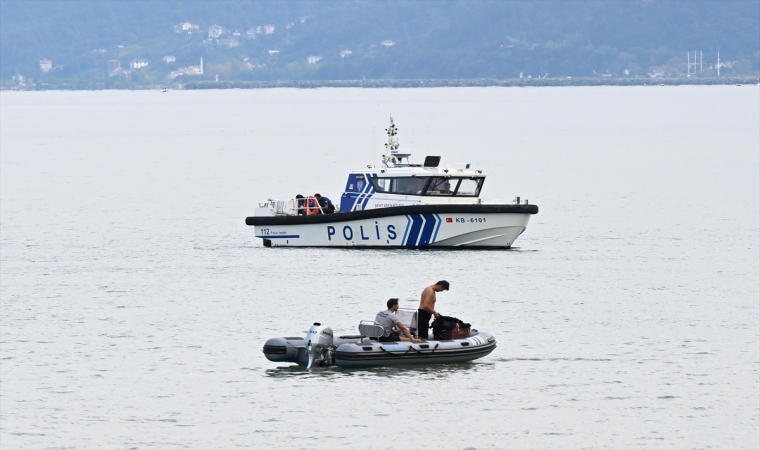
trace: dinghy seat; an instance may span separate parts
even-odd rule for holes
[[[400,320],[407,328],[413,336],[417,337],[417,320],[418,310],[414,309],[403,309],[399,308],[395,313]]]
[[[360,322],[358,329],[361,335],[364,337],[370,338],[372,340],[376,340],[380,337],[384,335],[385,331],[384,327],[374,321],[364,320]]]

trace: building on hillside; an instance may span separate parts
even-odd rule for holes
[[[322,59],[322,56],[320,55],[318,56],[308,56],[307,61],[310,64],[315,64],[320,60]]]
[[[44,72],[46,73],[52,69],[52,60],[42,59],[44,60],[40,60],[40,71]]]
[[[208,32],[208,37],[211,39],[216,39],[220,37],[223,33],[223,28],[217,25],[213,25],[209,27]]]
[[[256,39],[256,34],[258,34],[255,28],[250,28],[246,33],[246,39]]]
[[[149,61],[144,59],[135,59],[131,61],[130,66],[131,69],[138,69],[147,66],[149,63]]]
[[[109,73],[121,69],[120,61],[118,60],[109,60],[107,63],[108,71]]]
[[[275,29],[275,26],[273,25],[264,25],[264,30],[265,34],[273,34]]]
[[[341,58],[344,58],[351,55],[353,51],[346,49],[345,50],[341,50],[340,53]]]
[[[269,50],[269,55],[272,56],[278,56],[280,52],[279,50]]]
[[[168,56],[163,57],[163,61],[167,63],[175,62],[176,61],[176,57],[171,55],[166,55]]]
[[[305,23],[306,19],[307,21],[308,16],[301,16],[299,19],[300,23]]]
[[[236,30],[231,34],[234,36],[239,36],[242,34],[238,31]]]
[[[229,48],[233,48],[239,46],[240,44],[238,40],[234,38],[227,38],[219,40],[219,44],[225,46]]]
[[[396,44],[395,43],[395,42],[391,40],[385,40],[381,42],[381,46],[382,45],[386,47],[390,47]]]
[[[174,29],[176,33],[190,32],[199,30],[199,25],[193,24],[189,22],[183,22],[174,26]]]
[[[168,76],[173,79],[179,76],[184,75],[203,75],[203,59],[201,58],[199,66],[190,66],[173,71]]]

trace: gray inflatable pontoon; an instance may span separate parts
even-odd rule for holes
[[[309,368],[315,366],[321,367],[334,365],[344,367],[392,366],[466,362],[487,356],[496,348],[495,338],[488,333],[472,330],[469,337],[456,339],[442,340],[431,339],[420,342],[403,341],[399,342],[379,342],[376,337],[382,335],[384,331],[381,326],[375,323],[362,322],[359,327],[361,335],[333,337],[332,329],[317,322],[310,328],[305,339],[297,337],[281,337],[269,339],[264,345],[263,352],[269,361],[280,362],[292,362]]]

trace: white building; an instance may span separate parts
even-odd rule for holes
[[[176,61],[176,57],[171,55],[166,55],[168,56],[163,57],[163,61],[167,63],[175,62]]]
[[[322,56],[320,55],[318,56],[308,56],[307,60],[309,64],[315,64],[320,60],[322,59]]]
[[[208,37],[212,39],[216,39],[220,37],[223,33],[223,28],[217,25],[213,25],[209,27],[208,32]]]
[[[352,51],[347,49],[343,50],[340,53],[341,58],[344,58],[351,55],[352,53]]]
[[[272,56],[278,56],[280,51],[278,50],[269,50],[269,55]]]
[[[46,73],[52,69],[52,60],[48,60],[44,59],[45,60],[40,60],[40,69],[41,71]]]
[[[149,63],[149,61],[144,59],[135,59],[131,61],[130,66],[131,69],[138,69],[147,66]]]
[[[275,29],[275,26],[273,25],[264,25],[264,30],[265,34],[273,34]]]
[[[381,42],[381,45],[388,47],[395,45],[395,42],[391,40],[386,40]]]
[[[193,24],[189,22],[184,22],[177,24],[174,28],[175,32],[179,33],[186,32],[191,32],[194,30],[199,30],[199,25]]]

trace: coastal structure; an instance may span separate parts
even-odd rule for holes
[[[131,61],[130,66],[131,69],[139,69],[145,67],[149,65],[149,61],[144,59],[135,59]]]
[[[210,26],[208,30],[208,38],[212,39],[216,39],[220,37],[221,36],[223,32],[223,28],[220,26],[215,24],[215,25]]]

